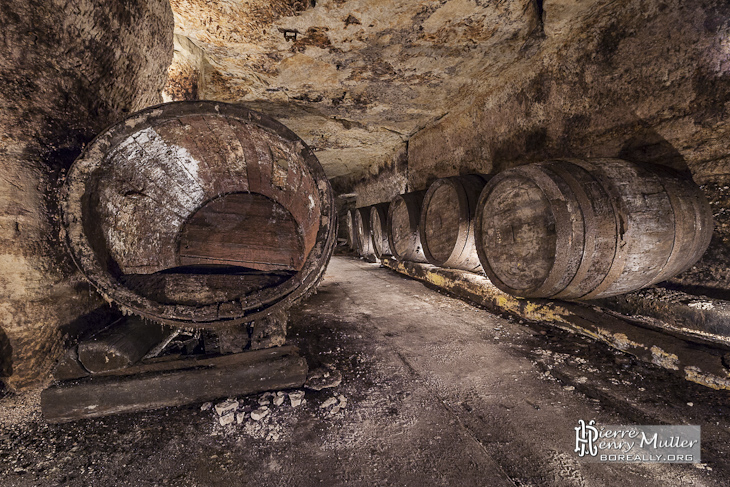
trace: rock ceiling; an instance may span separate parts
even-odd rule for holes
[[[175,15],[176,51],[170,77],[180,87],[187,83],[188,93],[167,94],[168,99],[191,97],[241,103],[280,119],[315,149],[329,177],[359,177],[374,172],[397,151],[402,149],[411,135],[443,116],[460,103],[468,103],[470,90],[484,78],[497,72],[517,56],[528,38],[541,23],[533,0],[426,0],[404,1],[382,0],[215,0],[170,0]]]

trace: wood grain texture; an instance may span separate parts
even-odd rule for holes
[[[261,270],[300,270],[304,260],[303,244],[298,225],[292,216],[283,206],[260,194],[242,193],[233,193],[209,202],[190,217],[181,231],[178,256],[180,265],[216,264],[241,266]]]
[[[571,299],[589,299],[626,293],[666,279],[689,267],[699,259],[709,243],[712,230],[712,219],[708,205],[700,190],[693,182],[666,168],[614,159],[580,160],[572,159],[525,165],[501,173],[488,184],[480,198],[476,223],[478,253],[485,271],[495,285],[506,292],[524,297],[553,297]]]
[[[128,369],[129,375],[123,375],[83,379],[72,383],[52,386],[41,393],[41,408],[46,421],[56,423],[129,412],[156,409],[272,390],[301,387],[306,379],[308,369],[306,362],[295,347],[283,347],[208,358],[186,359],[138,366]]]

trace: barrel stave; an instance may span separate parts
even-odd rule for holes
[[[357,237],[358,249],[358,254],[365,259],[374,262],[378,260],[374,252],[370,224],[370,206],[364,207],[356,208],[354,221],[355,229],[355,233]]]
[[[349,209],[346,214],[346,223],[348,235],[348,247],[352,250],[358,251],[358,244],[355,223],[355,209]]]

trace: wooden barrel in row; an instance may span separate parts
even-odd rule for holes
[[[389,245],[387,237],[387,214],[389,205],[387,202],[378,204],[354,209],[352,212],[353,235],[352,239],[356,244],[356,250],[364,259],[373,262],[377,262],[384,257],[392,254]]]
[[[713,226],[710,207],[698,186],[667,168],[612,159],[577,160],[571,159],[525,165],[502,172],[492,179],[481,194],[476,217],[476,246],[483,269],[492,282],[503,291],[519,296],[576,299],[600,298],[629,292],[667,279],[690,267],[702,256],[710,241]]]
[[[440,179],[434,182],[425,194],[422,206],[419,229],[421,242],[425,256],[429,263],[436,266],[456,268],[472,271],[481,271],[481,265],[475,248],[474,231],[474,219],[480,194],[486,183],[487,177],[479,175],[467,175]]]
[[[355,223],[355,215],[356,209],[351,209],[346,212],[346,223],[345,221],[347,232],[347,243],[350,250],[358,250],[358,246],[356,230]]]
[[[71,255],[82,272],[100,292],[123,309],[160,322],[188,327],[215,327],[248,322],[293,305],[295,301],[308,294],[320,280],[335,245],[336,216],[331,186],[313,152],[290,130],[266,116],[236,105],[212,102],[181,102],[155,106],[133,115],[99,135],[69,169],[62,200],[64,239]]]
[[[383,257],[392,255],[388,239],[387,227],[389,203],[382,203],[370,206],[370,224],[373,252],[378,259],[382,259]]]
[[[370,218],[370,207],[355,208],[353,221],[354,223],[354,233],[357,244],[357,250],[358,254],[368,261],[373,262],[377,262],[377,258],[374,249],[371,235]]]
[[[430,263],[434,265],[457,268],[475,271],[481,269],[474,245],[474,234],[473,217],[479,196],[487,177],[479,175],[468,175],[437,180],[428,190],[399,195],[391,203],[383,203],[357,209],[353,218],[359,254],[369,260],[376,260],[392,254],[396,259]],[[369,225],[364,222],[365,216],[369,211],[370,217]]]
[[[396,196],[389,205],[387,224],[387,234],[391,253],[398,261],[428,262],[423,251],[419,229],[422,204],[426,191],[418,191]]]

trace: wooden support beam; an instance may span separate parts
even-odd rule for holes
[[[120,371],[109,372],[105,377],[92,377],[69,383],[63,383],[44,390],[41,396],[41,404],[44,417],[49,422],[56,423],[128,412],[148,410],[207,401],[225,397],[246,395],[265,391],[300,387],[305,383],[308,369],[306,362],[295,346],[276,348],[215,357],[162,361],[134,366]]]

